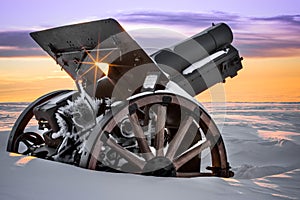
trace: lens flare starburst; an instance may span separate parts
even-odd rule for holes
[[[96,62],[95,65],[99,67],[103,73],[107,76],[108,75],[109,67],[110,65],[108,63],[100,62]]]
[[[79,76],[82,77],[88,73],[89,71],[94,70],[95,70],[95,77],[97,74],[97,69],[98,71],[99,67],[103,74],[107,76],[108,74],[110,64],[103,61],[110,55],[111,55],[114,50],[112,50],[104,56],[103,57],[99,57],[99,53],[101,50],[101,49],[99,48],[95,49],[96,53],[96,57],[93,56],[90,51],[86,50],[85,51],[88,57],[92,61],[83,61],[79,63],[89,65],[89,67],[84,73]]]

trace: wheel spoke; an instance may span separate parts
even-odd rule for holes
[[[159,105],[158,107],[157,118],[156,127],[155,144],[156,152],[156,156],[164,156],[163,148],[164,146],[164,132],[166,119],[166,115],[167,107],[165,106]]]
[[[132,125],[134,134],[138,143],[140,150],[143,155],[143,156],[146,160],[150,160],[150,159],[154,158],[154,156],[149,146],[145,136],[142,128],[139,124],[139,122],[137,114],[135,112],[129,115],[129,117],[130,121]]]
[[[177,151],[180,146],[180,145],[183,140],[183,139],[188,132],[189,127],[190,127],[193,122],[193,117],[191,116],[186,116],[182,122],[180,126],[178,131],[170,143],[169,147],[165,156],[171,160],[173,160],[175,155]]]
[[[145,161],[141,160],[130,152],[115,142],[112,138],[108,138],[106,142],[106,144],[116,151],[119,154],[124,158],[131,164],[137,167],[141,170],[142,170],[145,165]]]
[[[29,148],[33,145],[29,143],[28,140],[25,139],[20,142],[23,142],[26,146],[27,147]]]
[[[208,148],[211,144],[211,142],[207,140],[203,143],[192,149],[184,153],[178,158],[174,161],[174,165],[177,170],[183,165],[189,161],[196,156],[198,156],[204,149]]]

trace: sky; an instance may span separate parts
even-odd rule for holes
[[[65,72],[61,71],[59,66],[38,47],[29,36],[29,32],[70,24],[108,18],[116,18],[124,28],[130,32],[135,29],[155,28],[164,29],[182,34],[182,38],[191,36],[210,26],[212,23],[225,22],[232,28],[234,35],[234,46],[237,47],[244,59],[243,64],[244,68],[240,71],[238,76],[228,80],[220,87],[224,88],[226,101],[251,102],[300,102],[300,0],[250,0],[240,1],[236,0],[210,1],[189,0],[181,1],[159,0],[145,1],[123,1],[119,0],[109,1],[87,0],[83,1],[31,0],[4,0],[1,2],[0,23],[0,102],[23,101],[31,101],[45,93],[59,89],[74,88],[74,84]],[[155,37],[149,34],[153,46],[160,44],[168,45],[168,42],[163,43],[162,40],[173,42],[175,41],[170,34],[162,34]],[[205,102],[212,93],[206,92],[197,98]],[[136,33],[138,42],[143,43],[146,38],[145,33],[141,39]]]

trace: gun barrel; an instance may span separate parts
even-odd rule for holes
[[[195,95],[200,93],[217,83],[226,81],[225,80],[228,76],[233,77],[238,74],[236,72],[242,68],[241,59],[237,50],[231,44],[233,40],[233,35],[229,26],[224,23],[219,23],[203,31],[180,43],[169,48],[163,49],[151,55],[154,61],[156,62],[160,69],[168,74],[170,79],[186,90],[190,95]],[[190,67],[194,70],[189,71]],[[208,59],[208,63],[204,61]]]

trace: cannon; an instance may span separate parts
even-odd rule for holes
[[[190,177],[207,176],[230,177],[234,175],[230,168],[223,139],[217,126],[204,107],[194,97],[217,83],[224,82],[227,77],[234,77],[242,67],[241,58],[236,48],[232,46],[233,35],[229,26],[224,23],[214,24],[209,28],[177,44],[148,55],[138,44],[121,26],[115,19],[106,19],[95,21],[65,26],[39,31],[31,33],[31,37],[47,52],[76,83],[77,90],[60,90],[45,94],[30,104],[19,116],[10,133],[7,146],[7,151],[70,164],[93,170],[121,173],[127,173],[165,177]]]

